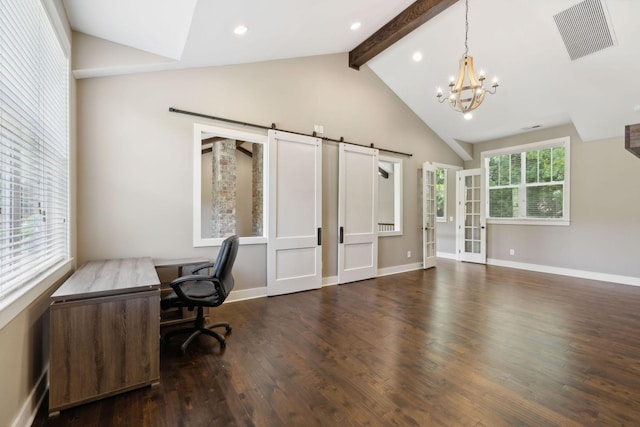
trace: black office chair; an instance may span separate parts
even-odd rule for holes
[[[163,298],[161,302],[161,308],[166,309],[176,307],[187,307],[190,311],[197,307],[197,313],[194,327],[170,331],[164,336],[164,340],[168,343],[172,336],[185,333],[191,333],[181,346],[181,351],[184,355],[187,347],[192,340],[201,334],[209,335],[217,339],[222,349],[226,346],[225,339],[222,335],[211,329],[221,327],[226,328],[226,334],[231,333],[230,323],[222,322],[206,325],[203,312],[203,307],[217,307],[223,303],[234,286],[234,279],[232,275],[232,268],[236,257],[239,244],[238,236],[233,235],[224,240],[217,257],[215,263],[202,264],[195,267],[191,273],[196,273],[206,268],[212,268],[211,276],[205,275],[191,274],[177,278],[170,283],[173,291]]]

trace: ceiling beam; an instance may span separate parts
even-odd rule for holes
[[[360,67],[402,38],[459,0],[417,0],[403,11],[355,48],[349,52],[349,67],[359,70]]]

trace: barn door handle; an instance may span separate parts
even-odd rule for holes
[[[318,246],[321,246],[322,244],[322,229],[319,227],[317,230],[317,241]]]
[[[339,243],[342,244],[344,240],[344,228],[342,225],[339,230]]]

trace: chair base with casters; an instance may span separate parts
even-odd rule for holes
[[[205,320],[203,312],[203,306],[198,306],[194,326],[190,328],[186,328],[173,330],[165,334],[164,339],[165,343],[169,343],[172,337],[179,335],[190,333],[189,337],[183,342],[180,348],[182,354],[184,355],[189,344],[197,337],[202,334],[208,335],[214,337],[219,342],[221,350],[226,347],[225,336],[231,333],[232,329],[228,322],[219,322],[208,325],[205,324]],[[219,328],[224,327],[226,331],[224,336],[212,329]]]

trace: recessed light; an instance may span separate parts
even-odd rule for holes
[[[423,58],[423,56],[421,52],[420,51],[416,51],[412,56],[412,59],[416,62],[420,62]]]
[[[638,112],[640,112],[640,104],[638,104],[633,107],[633,111]]]
[[[355,31],[361,28],[361,22],[357,21],[353,23],[352,23],[350,27],[351,30],[354,31]]]
[[[248,30],[248,28],[244,25],[237,25],[239,26],[235,27],[234,32],[236,35],[244,35]]]

